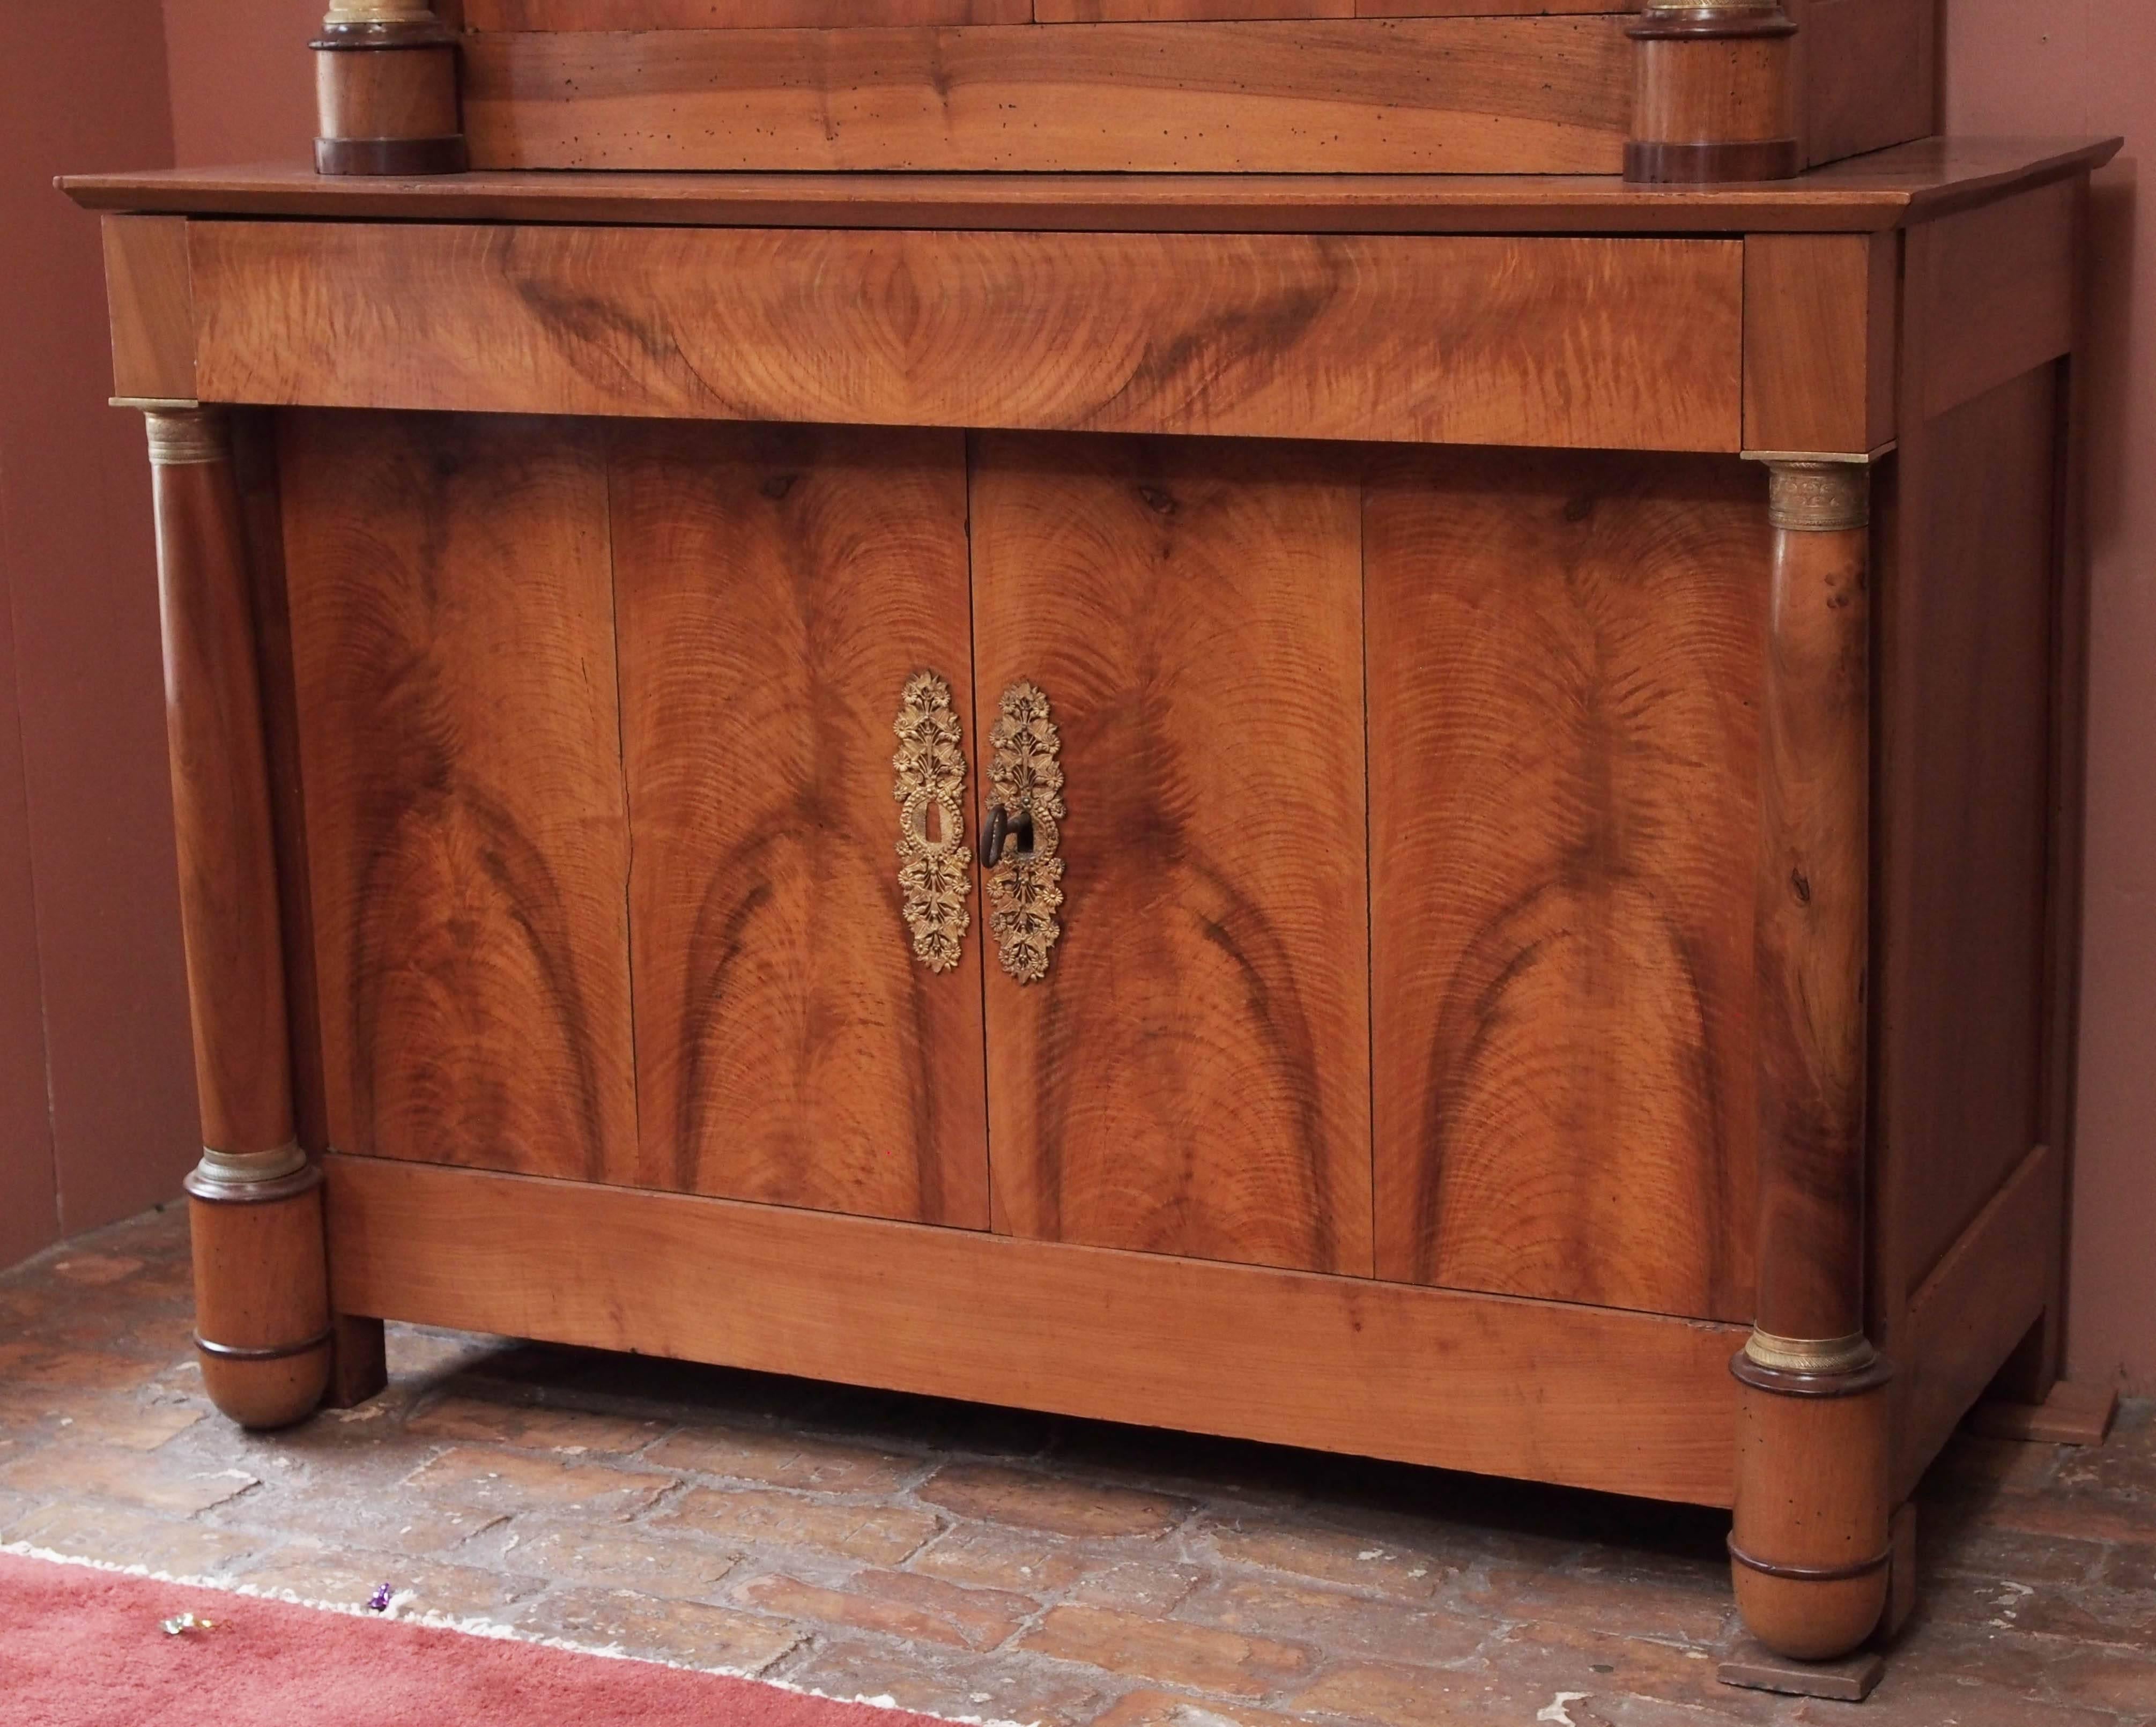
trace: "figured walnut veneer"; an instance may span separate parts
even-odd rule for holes
[[[1736,1589],[1748,1627],[1788,1659],[1830,1658],[1908,1611],[1911,1539],[1897,1506],[1985,1385],[2040,1398],[2056,1374],[2071,1095],[2085,603],[2078,495],[2087,172],[2108,148],[1938,146],[1763,193],[1563,183],[579,181],[303,187],[271,175],[106,182],[114,332],[124,383],[197,393],[151,403],[190,976],[211,1151],[194,1180],[206,1385],[240,1419],[280,1421],[378,1385],[384,1317],[671,1355],[1733,1507]],[[947,28],[1040,39],[1142,24],[973,23]],[[768,7],[708,24],[754,68]],[[619,51],[530,21],[557,56]]]

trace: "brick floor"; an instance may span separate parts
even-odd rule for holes
[[[0,1277],[0,1540],[351,1601],[389,1581],[413,1604],[553,1636],[957,1714],[1101,1727],[1443,1727],[1494,1722],[1618,1727],[1849,1720],[1875,1727],[2156,1724],[2156,1404],[2128,1405],[2112,1442],[2095,1452],[1960,1438],[1926,1481],[1922,1513],[1924,1602],[1863,1710],[1723,1688],[1714,1663],[1733,1632],[1717,1515],[1466,1477],[485,1338],[391,1328],[391,1389],[375,1403],[266,1438],[246,1436],[210,1411],[187,1354],[185,1219],[177,1207],[98,1232]]]

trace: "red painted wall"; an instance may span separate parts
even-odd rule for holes
[[[313,68],[306,44],[318,33],[327,0],[163,0],[175,162],[183,167],[307,159],[314,131]]]
[[[2100,177],[2095,210],[2092,429],[2092,654],[2082,1049],[2069,1348],[2076,1376],[2103,1377],[2123,1363],[2133,1382],[2156,1387],[2156,223],[2136,214],[2138,159],[2156,140],[2156,6],[2148,0],[1947,0],[1947,125],[1958,131],[2124,134],[2123,157]]]
[[[0,1263],[55,1237],[170,1197],[196,1151],[192,1074],[186,1032],[164,749],[150,514],[139,416],[105,406],[110,373],[96,227],[51,188],[56,172],[169,162],[172,135],[161,14],[156,0],[8,0],[0,11],[0,572],[8,614],[0,637]]]

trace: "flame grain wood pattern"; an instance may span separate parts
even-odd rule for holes
[[[968,26],[901,28],[548,31],[476,33],[464,38],[464,116],[475,167],[934,171],[1617,172],[1632,105],[1625,16],[1091,23],[1081,28]]]
[[[203,394],[226,401],[675,418],[1735,450],[1741,447],[1742,242],[1716,239],[887,232],[208,221],[189,224]]]
[[[1865,463],[1776,465],[1770,494],[1774,535],[1760,733],[1760,835],[1755,908],[1756,1023],[1762,1242],[1753,1319],[1759,1330],[1776,1339],[1833,1342],[1864,1333],[1863,1246],[1870,1020],[1871,820],[1871,472]]]
[[[942,972],[916,962],[894,844],[893,721],[903,691],[925,669],[947,676],[961,737],[973,741],[963,434],[654,423],[614,428],[612,483],[627,777],[636,843],[632,881],[641,1144],[639,1185],[865,1215],[980,1227],[987,1222],[980,946],[967,940]]]
[[[1372,473],[1366,506],[1378,1270],[1388,1278],[1717,1318],[1749,1317],[1755,1165],[1751,1027],[1757,714],[1768,551],[1761,475],[1732,460],[1466,451],[1400,455]]]
[[[331,1144],[378,1155],[595,1180],[636,1178],[627,910],[629,875],[601,427],[498,418],[295,413],[282,417],[280,459]]]
[[[1054,702],[1069,813],[1059,836],[1069,866],[1060,938],[1045,979],[1025,986],[992,969],[987,990],[992,1183],[997,1228],[1025,1236],[1366,1276],[1372,1271],[1361,589],[1356,484],[1342,464],[1312,446],[976,435],[973,478],[978,708],[1024,679]]]

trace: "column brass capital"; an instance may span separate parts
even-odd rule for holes
[[[223,410],[217,407],[158,407],[144,409],[150,462],[157,467],[207,464],[228,460],[231,454],[228,420]]]
[[[1780,530],[1808,532],[1840,532],[1865,528],[1870,522],[1871,470],[1869,462],[1839,458],[1763,457],[1769,475],[1768,516],[1771,525]]]

